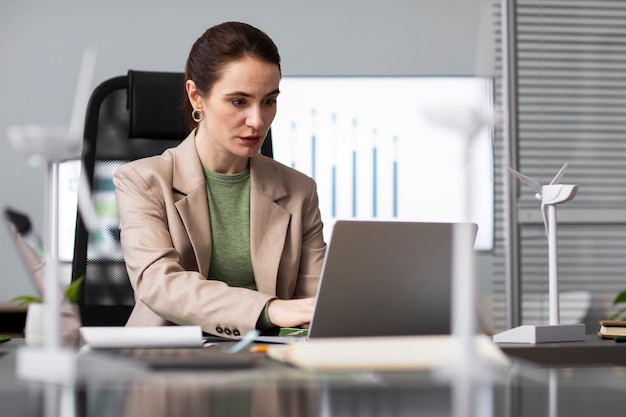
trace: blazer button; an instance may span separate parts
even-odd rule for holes
[[[240,329],[234,329],[233,331],[233,335],[237,337],[241,335],[241,334],[239,330]]]
[[[222,327],[218,326],[216,328],[216,332],[220,334],[222,334],[224,331]]]
[[[225,327],[224,332],[227,335],[231,335],[232,333],[231,329],[230,328],[226,328]]]

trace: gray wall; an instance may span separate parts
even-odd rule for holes
[[[83,50],[87,46],[94,46],[99,50],[93,87],[108,78],[126,73],[127,69],[181,71],[191,44],[208,27],[226,20],[245,21],[265,30],[280,47],[285,75],[469,75],[490,70],[487,42],[490,35],[488,8],[483,0],[239,0],[181,0],[175,1],[121,0],[95,1],[73,0],[3,0],[0,9],[0,204],[12,206],[30,214],[38,231],[43,229],[43,168],[29,166],[25,158],[10,147],[6,133],[8,126],[32,123],[62,125],[69,121],[77,75]],[[35,292],[7,234],[0,228],[0,304],[16,295]]]

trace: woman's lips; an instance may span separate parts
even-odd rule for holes
[[[251,144],[255,144],[259,142],[261,138],[259,137],[261,136],[250,136],[248,137],[240,137],[240,141],[241,139],[244,143]]]

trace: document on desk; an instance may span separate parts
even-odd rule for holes
[[[459,341],[449,336],[431,336],[353,337],[345,338],[328,338],[312,339],[302,343],[293,343],[285,345],[268,346],[267,353],[270,358],[309,370],[336,371],[370,370],[391,371],[413,370],[418,371],[430,370],[451,363],[455,357],[455,350],[459,345]],[[488,337],[480,335],[475,337],[476,355],[494,365],[507,366],[510,361],[506,356]]]
[[[79,329],[81,337],[90,348],[135,348],[202,347],[204,343],[201,326],[160,326],[138,327],[108,326],[84,326]]]

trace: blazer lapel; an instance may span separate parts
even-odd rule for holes
[[[250,159],[251,184],[250,195],[250,230],[251,260],[258,291],[268,294],[276,294],[276,279],[289,225],[291,214],[275,202],[287,195],[280,178],[274,170],[270,160],[262,156],[255,156]],[[176,205],[194,250],[199,271],[203,276],[208,276],[212,246],[209,214],[204,173],[195,147],[194,132],[177,147],[172,149],[173,161],[173,192],[180,195]]]
[[[173,161],[173,176],[172,181],[173,193],[181,195],[175,204],[195,252],[199,272],[206,277],[208,273],[212,244],[207,195],[204,174],[195,146],[195,130],[177,147],[172,149]]]
[[[281,257],[285,242],[291,216],[289,212],[275,202],[287,195],[280,179],[274,170],[269,159],[262,156],[251,157],[250,164],[251,187],[250,196],[250,235],[252,264],[258,291],[268,294],[276,295],[276,280]]]

